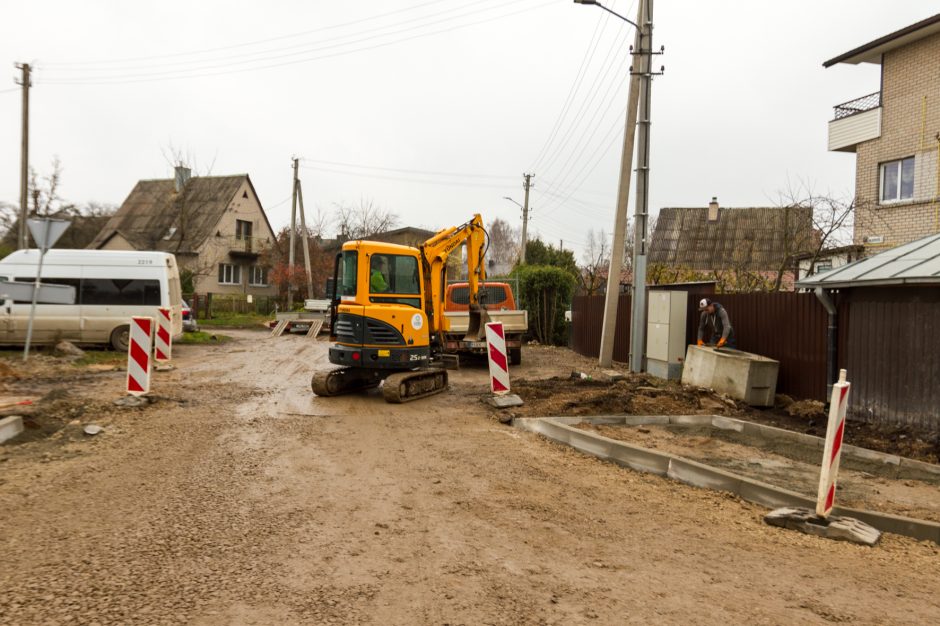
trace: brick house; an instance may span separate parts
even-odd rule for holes
[[[940,231],[940,173],[937,168],[940,150],[940,13],[920,22],[884,36],[829,60],[822,65],[827,68],[840,64],[874,63],[881,67],[881,83],[879,91],[836,106],[833,120],[829,122],[829,150],[856,153],[856,210],[854,243],[865,246],[867,254],[900,245]]]
[[[182,274],[191,274],[194,291],[200,294],[249,294],[259,296],[276,296],[276,289],[268,281],[268,260],[275,243],[275,235],[248,175],[191,177],[189,168],[177,167],[175,179],[140,180],[118,210],[108,221],[88,247],[94,249],[137,250],[154,250],[174,253]]]

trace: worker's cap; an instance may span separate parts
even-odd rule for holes
[[[707,298],[702,298],[699,303],[699,309],[700,311],[705,309],[711,304],[711,300]]]

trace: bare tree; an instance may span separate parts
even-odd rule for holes
[[[378,206],[372,199],[362,197],[357,204],[335,203],[336,216],[335,221],[339,231],[340,239],[347,240],[364,238],[393,229],[398,225],[398,215]]]
[[[812,231],[811,236],[801,238],[794,242],[793,253],[804,258],[809,254],[809,274],[813,273],[817,261],[826,251],[847,245],[852,242],[856,210],[859,206],[854,199],[836,197],[829,194],[817,193],[810,183],[804,181],[794,184],[789,180],[787,186],[778,193],[778,206],[787,207],[802,207],[811,211]],[[797,263],[791,260],[791,268]]]
[[[521,237],[519,229],[514,228],[505,220],[497,218],[490,223],[487,231],[489,236],[489,246],[487,250],[487,255],[489,259],[500,265],[511,265],[519,259]]]
[[[63,199],[60,194],[63,172],[61,161],[55,156],[48,174],[42,175],[34,169],[30,169],[28,192],[28,217],[52,217],[69,220],[71,224],[56,244],[56,248],[84,248],[93,240],[116,209],[111,205],[92,202],[81,205]],[[18,206],[3,202],[0,206],[0,228],[3,232],[2,246],[8,250],[12,250],[19,246],[15,236],[18,230],[19,217]]]
[[[586,295],[594,295],[599,292],[606,275],[609,288],[619,288],[620,276],[610,277],[608,273],[610,262],[610,248],[607,236],[603,229],[598,233],[592,230],[587,230],[587,246],[583,254],[583,263],[579,269],[579,281],[582,289]]]

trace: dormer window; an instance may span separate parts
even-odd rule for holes
[[[177,227],[173,226],[167,230],[167,231],[163,238],[165,240],[170,240],[174,235],[177,231]]]

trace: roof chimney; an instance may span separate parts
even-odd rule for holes
[[[717,199],[717,197],[713,197],[711,201],[708,206],[707,218],[709,222],[717,222],[719,215],[719,205]]]
[[[175,168],[175,191],[180,194],[191,177],[191,169],[178,164]]]

